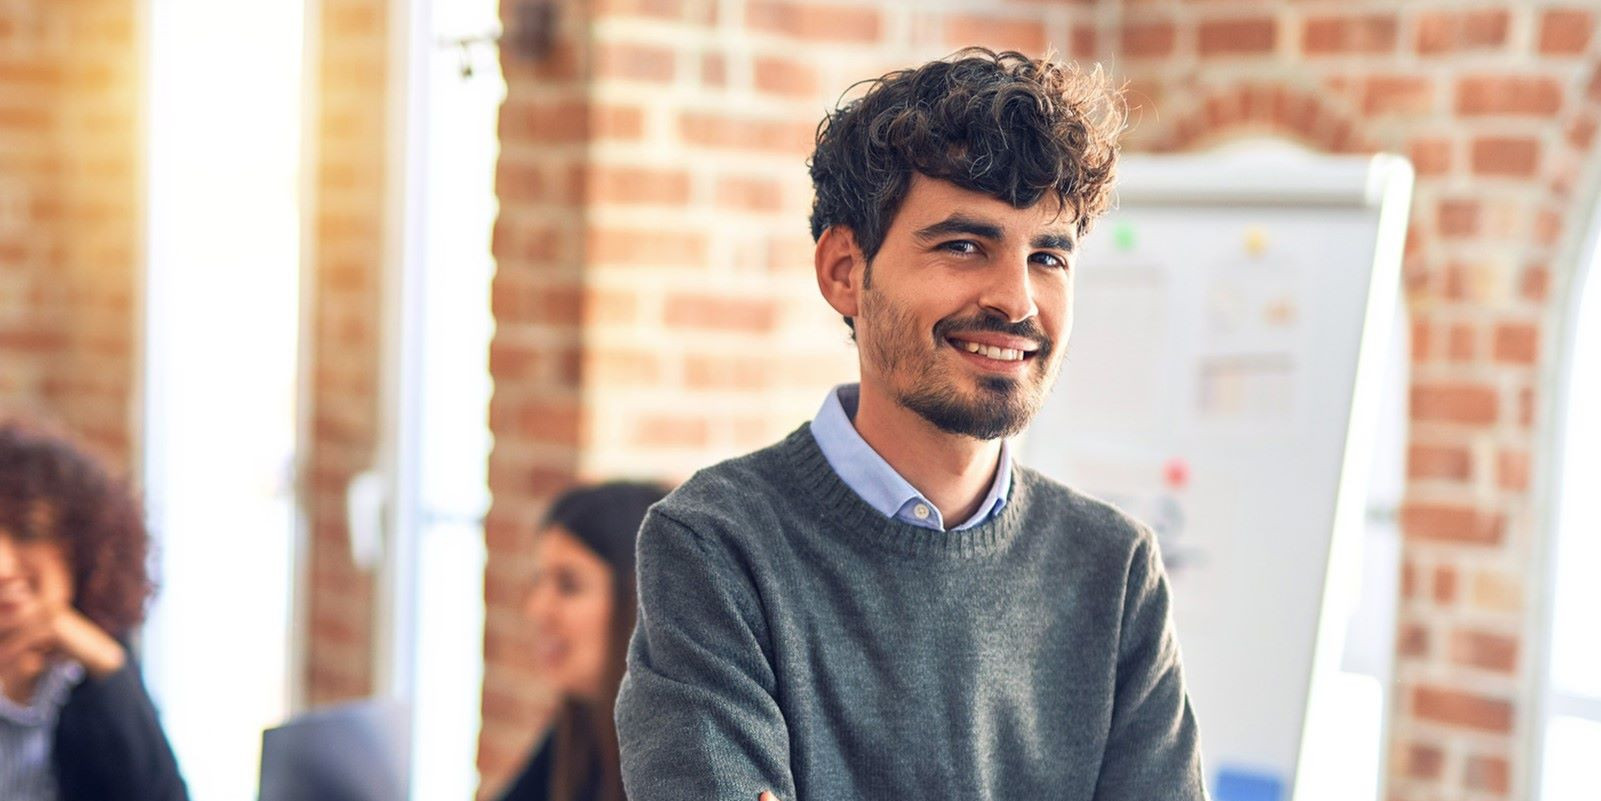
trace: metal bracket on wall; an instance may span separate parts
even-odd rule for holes
[[[557,10],[555,0],[525,0],[509,9],[510,30],[496,30],[473,36],[441,37],[437,44],[442,48],[455,48],[459,55],[461,76],[465,79],[474,75],[474,49],[479,46],[502,47],[506,56],[528,61],[539,61],[546,57],[552,48],[557,20]]]

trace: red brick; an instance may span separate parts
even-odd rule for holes
[[[1458,79],[1455,96],[1456,113],[1467,116],[1506,115],[1527,116],[1548,116],[1556,114],[1562,103],[1562,86],[1556,79],[1530,76],[1478,75]]]
[[[1417,52],[1424,54],[1436,54],[1500,48],[1505,46],[1508,38],[1509,13],[1502,9],[1488,9],[1467,12],[1445,11],[1423,13],[1417,20]]]
[[[1087,25],[1075,25],[1071,34],[1071,57],[1076,59],[1089,60],[1095,57],[1097,50],[1097,33],[1094,27]]]
[[[754,30],[787,36],[810,41],[873,44],[880,40],[882,24],[880,12],[876,8],[848,5],[823,5],[791,1],[754,0],[746,5],[746,22]]]
[[[1199,51],[1202,56],[1241,54],[1260,54],[1273,52],[1278,40],[1278,29],[1276,20],[1270,17],[1260,17],[1206,21],[1199,25]]]
[[[1465,481],[1471,477],[1472,459],[1471,454],[1466,448],[1458,446],[1435,446],[1413,444],[1408,451],[1408,477],[1415,479],[1446,479],[1456,481]]]
[[[1452,661],[1460,664],[1511,675],[1516,670],[1520,642],[1516,636],[1464,629],[1453,632],[1450,641],[1450,653]]]
[[[1448,342],[1448,355],[1452,361],[1467,362],[1477,360],[1477,349],[1478,333],[1476,327],[1467,323],[1460,323],[1451,325]],[[1457,293],[1452,293],[1452,297],[1457,297]]]
[[[1426,422],[1443,422],[1482,425],[1487,425],[1496,422],[1499,409],[1499,398],[1494,388],[1476,384],[1450,383],[1414,385],[1411,392],[1411,419]]]
[[[666,298],[664,310],[664,323],[670,327],[708,329],[752,333],[764,333],[773,330],[777,316],[775,306],[771,301],[751,298],[692,294],[672,294]]]
[[[1411,353],[1411,358],[1414,363],[1423,363],[1431,360],[1435,355],[1433,327],[1426,320],[1413,320],[1410,339]]]
[[[512,204],[564,204],[577,202],[582,186],[583,174],[572,170],[563,171],[553,165],[521,164],[507,160],[500,160],[496,175],[496,192],[501,202]]]
[[[781,188],[775,179],[735,176],[725,176],[718,179],[716,189],[716,202],[719,207],[756,212],[777,212],[782,206]]]
[[[625,166],[593,165],[588,171],[587,200],[592,203],[601,204],[635,205],[640,204],[681,205],[688,201],[690,193],[690,177],[687,170],[679,168],[660,168]]]
[[[1573,147],[1584,150],[1589,148],[1594,139],[1597,128],[1597,121],[1593,116],[1585,115],[1576,118],[1571,122],[1565,134],[1567,140]]]
[[[541,285],[521,276],[514,278],[512,274],[497,275],[491,287],[491,311],[496,321],[511,322],[530,322],[555,326],[576,325],[580,320],[580,291],[577,287]]]
[[[727,57],[720,53],[709,53],[702,56],[700,71],[700,79],[702,84],[706,86],[720,88],[727,85]]]
[[[946,45],[955,48],[973,45],[982,46],[998,51],[1015,50],[1033,57],[1043,56],[1047,46],[1046,34],[1043,20],[1038,18],[1009,19],[991,15],[954,14],[948,17],[944,27]]]
[[[1436,177],[1447,174],[1453,169],[1452,141],[1442,138],[1417,138],[1407,144],[1407,155],[1412,162],[1417,175],[1421,177]]]
[[[590,131],[593,138],[597,140],[611,139],[622,140],[636,140],[643,137],[644,119],[643,110],[637,107],[600,105],[590,108]]]
[[[690,111],[680,117],[679,133],[688,145],[723,150],[749,150],[774,152],[789,155],[799,155],[809,152],[815,143],[816,122],[801,123],[743,117],[714,112]]]
[[[1469,237],[1477,234],[1479,230],[1481,211],[1478,201],[1462,199],[1445,199],[1440,202],[1437,211],[1437,224],[1440,235],[1446,238],[1456,238]]]
[[[686,356],[684,367],[686,384],[689,388],[699,390],[739,390],[748,391],[765,389],[770,383],[770,377],[773,367],[771,361],[765,358],[733,358],[720,356]]]
[[[671,48],[636,43],[608,41],[598,44],[594,55],[596,75],[601,78],[654,83],[666,83],[672,81],[675,74],[677,55]]]
[[[1539,330],[1537,326],[1527,323],[1504,323],[1496,326],[1494,338],[1494,356],[1497,361],[1524,364],[1532,364],[1537,360],[1539,347]]]
[[[753,62],[754,86],[760,92],[783,96],[810,97],[818,93],[819,82],[816,71],[809,63],[782,58],[758,56]]]
[[[1399,626],[1396,647],[1397,653],[1402,656],[1420,658],[1427,656],[1429,648],[1429,639],[1428,630],[1421,625],[1414,623],[1407,623]]]
[[[1433,581],[1433,598],[1436,603],[1443,605],[1450,605],[1454,603],[1458,594],[1458,585],[1457,574],[1454,568],[1445,565],[1435,567]]]
[[[508,411],[515,415],[514,427],[491,426],[493,430],[513,431],[524,441],[576,446],[581,440],[580,424],[582,419],[581,412],[574,401],[527,401]],[[494,409],[492,404],[492,421]]]
[[[1434,83],[1428,77],[1407,75],[1382,75],[1368,78],[1364,83],[1363,104],[1364,113],[1372,115],[1389,113],[1394,114],[1423,115],[1433,112],[1435,105]]]
[[[499,141],[535,144],[558,144],[583,142],[589,137],[589,117],[587,105],[580,101],[550,102],[521,100],[506,103],[500,110],[499,125]]]
[[[1303,31],[1303,52],[1310,55],[1348,54],[1352,53],[1375,54],[1393,51],[1398,41],[1396,17],[1392,14],[1345,17],[1314,17],[1306,20]]]
[[[698,417],[687,417],[659,414],[642,416],[634,425],[632,440],[635,444],[646,447],[676,447],[703,448],[709,440],[710,425],[706,419]]]
[[[1562,233],[1562,215],[1559,210],[1547,207],[1539,210],[1535,215],[1534,228],[1535,241],[1539,244],[1549,246],[1556,245]]]
[[[1468,789],[1504,796],[1510,791],[1510,762],[1503,757],[1473,756],[1467,759],[1464,769],[1464,784]]]
[[[671,21],[680,21],[708,25],[715,22],[716,3],[697,2],[693,0],[600,0],[596,5],[596,14],[607,17],[635,17]]]
[[[585,325],[599,327],[631,325],[638,317],[639,298],[634,291],[593,288],[585,293],[583,301],[583,319]]]
[[[1524,298],[1538,303],[1546,301],[1550,279],[1549,272],[1543,265],[1529,265],[1523,269],[1519,286],[1519,293]]]
[[[1419,718],[1439,723],[1491,732],[1508,733],[1511,729],[1513,709],[1511,703],[1502,699],[1486,697],[1478,694],[1431,686],[1418,686],[1412,692],[1412,710]]]
[[[670,266],[702,267],[706,265],[707,244],[705,234],[699,231],[683,230],[603,228],[590,230],[586,239],[587,257],[592,265]]]
[[[1164,57],[1173,54],[1176,41],[1176,26],[1171,22],[1159,22],[1137,23],[1126,24],[1121,31],[1121,41],[1122,55],[1126,58],[1145,58]]]
[[[1408,746],[1405,751],[1402,772],[1406,776],[1417,779],[1433,780],[1441,778],[1443,772],[1444,754],[1440,749],[1433,746],[1415,743]]]
[[[1580,55],[1587,49],[1596,23],[1595,15],[1588,10],[1566,9],[1546,10],[1541,16],[1539,32],[1539,52],[1544,55]]]
[[[1539,140],[1529,137],[1482,137],[1472,141],[1471,162],[1473,172],[1477,175],[1519,177],[1531,177],[1537,172],[1540,152]]]
[[[1503,450],[1497,456],[1497,483],[1501,488],[1513,491],[1525,491],[1529,489],[1531,464],[1529,452],[1520,450]]]
[[[1495,545],[1500,543],[1504,534],[1504,520],[1499,516],[1468,507],[1415,502],[1403,503],[1401,514],[1401,526],[1405,537],[1414,540],[1448,542],[1470,545]]]
[[[584,352],[581,359],[581,371],[584,382],[589,385],[613,388],[645,388],[659,386],[662,382],[662,369],[661,358],[656,352],[628,349],[595,347]]]

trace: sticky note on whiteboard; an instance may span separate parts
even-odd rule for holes
[[[1285,801],[1284,791],[1285,787],[1283,779],[1275,774],[1239,766],[1221,766],[1216,773],[1213,796],[1215,801]]]

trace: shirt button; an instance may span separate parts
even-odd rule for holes
[[[920,520],[926,520],[930,515],[930,510],[928,506],[923,504],[917,504],[912,510],[915,517]]]

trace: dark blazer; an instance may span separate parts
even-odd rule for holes
[[[60,712],[54,738],[52,761],[62,801],[187,801],[188,795],[171,748],[158,721],[155,709],[141,680],[137,664],[130,657],[118,672],[99,680],[87,675],[70,693]]]
[[[550,782],[555,759],[554,733],[546,735],[514,781],[500,796],[499,801],[550,801]],[[589,781],[579,791],[579,797],[572,801],[592,801],[597,796],[598,776],[592,774]]]

